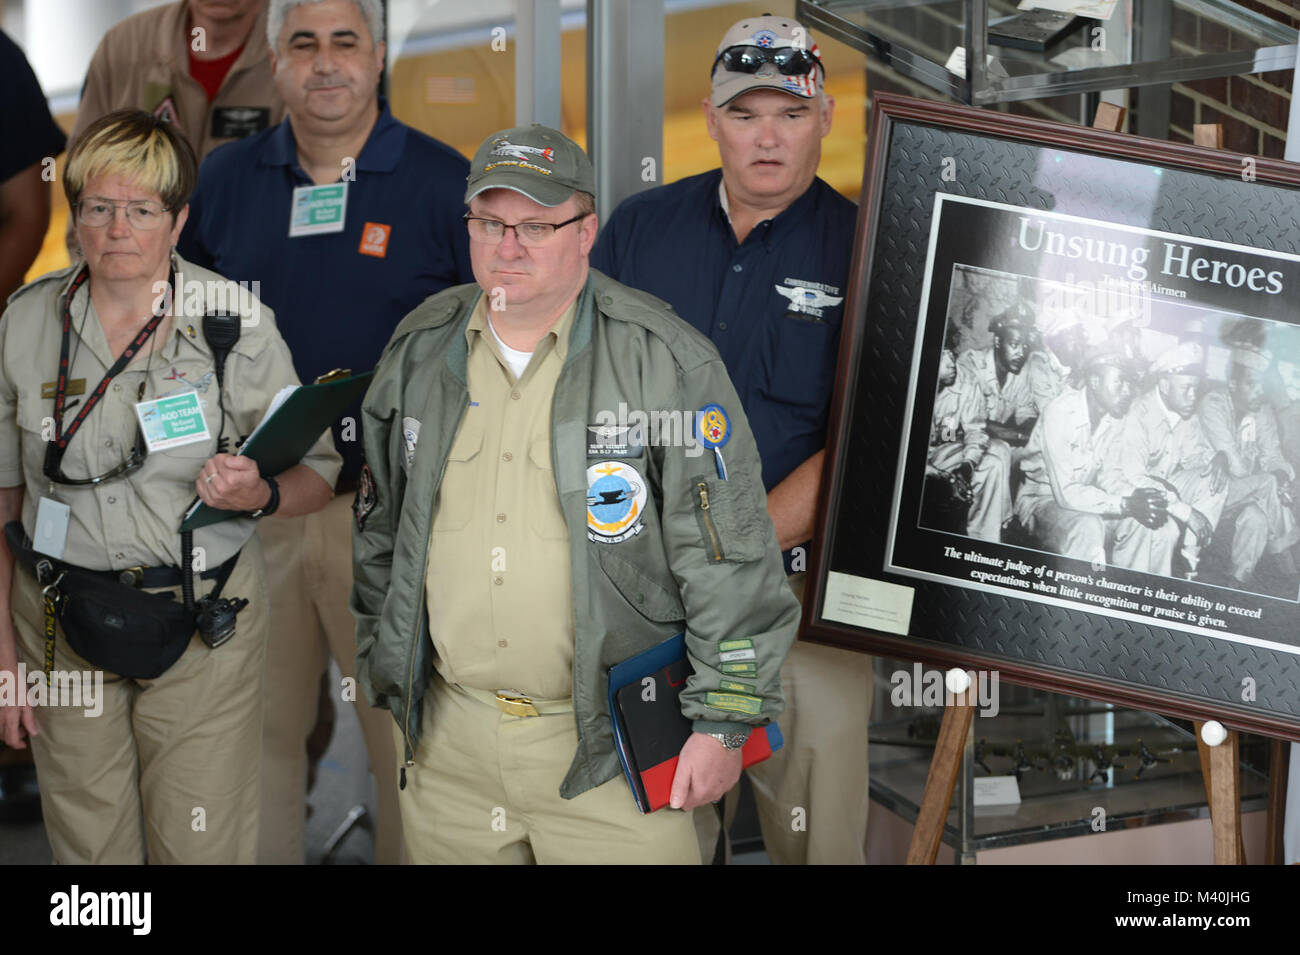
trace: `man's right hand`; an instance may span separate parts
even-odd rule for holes
[[[1188,519],[1188,526],[1195,536],[1199,545],[1203,547],[1208,546],[1213,536],[1214,528],[1206,516],[1199,511],[1193,508]]]
[[[973,499],[973,490],[971,484],[973,477],[973,468],[968,464],[963,463],[950,471],[946,475],[953,494],[957,501],[963,504],[970,504]]]
[[[1153,488],[1139,488],[1123,500],[1123,510],[1126,515],[1132,517],[1144,526],[1153,529],[1159,529],[1168,520],[1167,499],[1164,491]]]

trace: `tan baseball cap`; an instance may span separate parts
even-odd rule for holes
[[[577,190],[595,195],[594,172],[588,156],[579,145],[557,130],[537,124],[500,131],[488,137],[478,149],[472,161],[464,201],[468,204],[473,197],[489,189],[504,188],[516,191],[544,206],[552,207],[562,204]]]
[[[824,68],[817,45],[813,43],[807,28],[791,18],[769,15],[745,18],[733,25],[726,33],[717,49],[712,77],[711,103],[716,107],[721,107],[739,95],[754,89],[775,89],[800,98],[811,99],[819,94],[819,82],[824,82]],[[754,73],[730,71],[718,59],[726,49],[751,45],[768,51],[789,48],[806,51],[816,59],[818,65],[805,75],[782,74],[775,63],[764,63]]]

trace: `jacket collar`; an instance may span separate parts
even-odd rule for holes
[[[379,97],[379,114],[355,164],[358,171],[390,173],[396,168],[404,151],[408,128],[393,117],[386,98]],[[297,148],[290,117],[286,115],[283,121],[271,132],[261,150],[259,159],[263,165],[298,167]]]

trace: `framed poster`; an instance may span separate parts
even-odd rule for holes
[[[831,423],[803,635],[808,639],[909,659],[999,671],[1003,678],[1051,690],[1300,740],[1300,166],[986,111],[882,95],[876,101]]]

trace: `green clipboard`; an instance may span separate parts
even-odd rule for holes
[[[321,434],[364,393],[373,375],[373,370],[361,374],[344,377],[331,373],[315,384],[297,387],[270,416],[263,421],[237,452],[257,461],[261,475],[274,477],[299,463]],[[191,531],[240,516],[244,512],[223,510],[211,507],[196,498],[181,523],[180,531]]]

